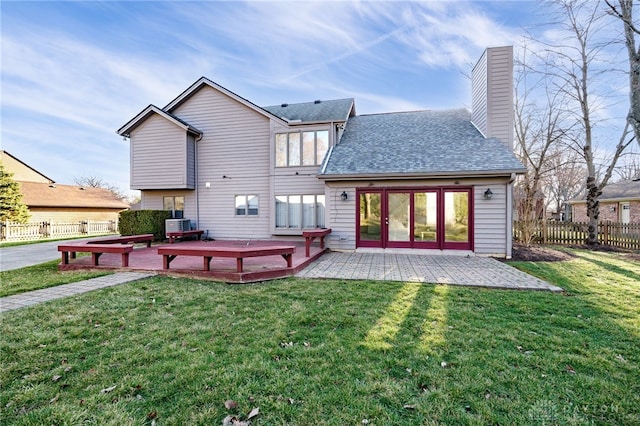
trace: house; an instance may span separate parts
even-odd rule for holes
[[[5,170],[13,174],[13,179],[19,183],[23,196],[22,201],[27,205],[30,215],[29,222],[68,222],[91,221],[97,222],[112,221],[117,222],[119,212],[128,208],[128,204],[120,200],[108,190],[103,188],[88,188],[70,185],[61,185],[20,160],[6,151],[0,151],[0,160]]]
[[[261,107],[203,76],[163,108],[151,104],[116,131],[130,140],[131,164],[131,188],[141,191],[142,209],[169,209],[217,239],[247,239],[300,238],[303,228],[332,228],[327,246],[335,250],[407,248],[510,257],[512,242],[512,199],[514,178],[526,170],[512,154],[513,132],[513,53],[511,47],[487,48],[472,72],[472,112],[463,109],[439,111],[415,111],[357,116],[354,99],[323,100]]]
[[[599,220],[604,221],[617,222],[626,224],[631,223],[640,223],[640,180],[628,180],[606,185],[599,199]],[[575,199],[568,202],[572,210],[572,218],[573,222],[588,222],[586,207],[586,196],[580,199]]]

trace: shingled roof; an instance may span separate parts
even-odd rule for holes
[[[107,189],[101,188],[86,188],[78,186],[40,183],[38,182],[19,182],[23,196],[23,202],[29,207],[54,207],[77,208],[89,208],[126,209],[130,206],[116,197],[112,192]]]
[[[484,137],[470,121],[470,113],[464,109],[439,111],[419,111],[355,116],[349,119],[340,143],[335,146],[319,176],[323,179],[372,176],[414,176],[481,175],[523,173],[525,169],[508,148],[497,139]]]
[[[621,201],[640,200],[640,181],[627,180],[609,184],[602,190],[602,194],[598,197],[600,202],[609,201]],[[573,199],[569,201],[570,204],[581,203],[586,203],[586,192],[579,198]]]
[[[349,116],[355,114],[354,107],[354,98],[322,101],[320,100],[312,102],[289,104],[284,103],[280,105],[268,106],[262,108],[276,116],[284,119],[290,122],[299,120],[303,123],[318,122],[337,122],[346,121]]]

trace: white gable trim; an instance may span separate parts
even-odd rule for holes
[[[184,102],[203,86],[208,86],[220,92],[238,102],[258,113],[268,118],[276,121],[283,125],[288,126],[290,123],[260,107],[254,104],[248,100],[221,86],[210,80],[205,77],[201,77],[181,94],[163,108],[166,111],[171,111]]]
[[[184,130],[195,134],[198,136],[202,136],[202,132],[190,125],[182,121],[153,105],[150,105],[142,111],[118,130],[117,133],[122,136],[128,137],[131,130],[132,130],[148,118],[151,114],[155,113],[166,119]]]

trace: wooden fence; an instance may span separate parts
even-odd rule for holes
[[[25,224],[6,222],[0,223],[0,241],[31,241],[49,239],[111,234],[118,232],[118,226],[116,221],[86,221],[68,222],[34,222]]]
[[[543,221],[535,227],[533,238],[533,243],[544,244],[567,245],[580,245],[585,243],[588,235],[588,223],[584,222],[563,222]],[[611,222],[600,222],[598,228],[598,241],[602,244],[614,247],[633,250],[640,250],[640,223],[633,223],[627,224]],[[514,223],[514,239],[522,241],[519,223]]]

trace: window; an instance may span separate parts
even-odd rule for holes
[[[172,212],[172,218],[179,219],[183,218],[184,212],[184,196],[172,196],[170,197],[163,197],[163,209],[167,210]]]
[[[284,228],[295,229],[324,227],[325,223],[324,219],[325,213],[325,195],[286,195],[284,196],[276,196],[276,228]]]
[[[239,195],[235,197],[235,211],[236,216],[257,216],[259,209],[259,197],[256,195]]]
[[[309,166],[321,164],[328,149],[329,141],[329,132],[325,130],[319,131],[307,131],[301,132],[279,133],[275,135],[276,163],[276,167],[299,166]]]

